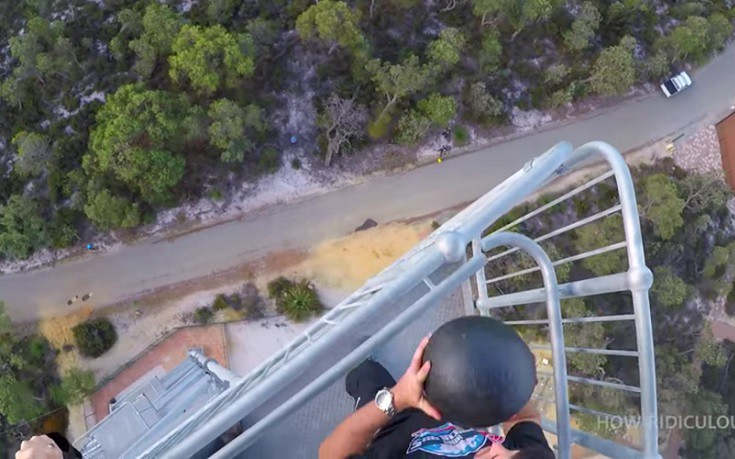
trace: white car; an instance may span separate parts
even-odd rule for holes
[[[674,76],[663,82],[660,86],[667,98],[672,96],[686,88],[692,85],[692,81],[689,75],[684,71]]]

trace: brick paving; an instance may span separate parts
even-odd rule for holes
[[[162,341],[150,349],[121,371],[92,395],[91,400],[98,423],[109,414],[108,407],[109,400],[117,395],[134,383],[145,374],[160,366],[167,372],[183,361],[186,356],[187,349],[194,347],[202,348],[206,356],[213,358],[224,366],[229,367],[224,326],[220,324],[181,328],[175,331]]]
[[[711,324],[712,331],[714,336],[719,339],[735,342],[735,327],[729,324],[717,321],[712,321]]]
[[[679,166],[687,170],[698,172],[722,171],[722,166],[719,142],[715,126],[708,126],[688,137],[675,142],[675,149],[673,153],[674,162]]]

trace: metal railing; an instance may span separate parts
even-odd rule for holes
[[[286,347],[206,405],[195,415],[145,450],[143,457],[185,457],[198,450],[257,409],[268,399],[295,381],[315,362],[332,351],[331,346],[360,327],[376,311],[390,309],[399,297],[412,289],[419,292],[415,300],[397,316],[334,365],[266,415],[246,427],[245,431],[216,453],[215,458],[234,457],[255,442],[264,432],[341,377],[352,367],[408,325],[425,310],[461,286],[467,312],[487,314],[494,308],[541,302],[546,302],[547,318],[508,322],[514,325],[549,325],[553,367],[555,421],[544,420],[543,427],[558,436],[558,456],[568,459],[572,444],[579,444],[612,457],[657,458],[656,399],[653,348],[648,297],[652,276],[645,264],[634,191],[630,174],[621,155],[613,147],[601,142],[592,142],[574,150],[569,143],[562,142],[527,164],[518,172],[455,216],[402,257],[329,312]],[[553,262],[538,243],[617,212],[622,212],[625,240],[603,250],[627,250],[629,269],[625,272],[558,285],[554,267],[603,252],[587,252]],[[641,451],[571,428],[570,410],[584,408],[568,403],[567,386],[569,382],[603,385],[614,390],[634,390],[640,394],[643,430]],[[617,183],[621,204],[588,218],[533,239],[507,230],[557,204],[614,176]],[[602,156],[613,169],[487,236],[482,236],[498,219],[556,178],[563,176],[590,157]],[[594,352],[639,358],[640,386],[636,387],[567,375],[566,352]],[[636,327],[637,352],[564,347],[563,324],[572,323],[583,324],[598,321],[632,321]],[[540,271],[544,282],[543,288],[492,297],[488,296],[488,286],[499,279],[486,279],[484,266],[520,249],[534,258],[536,265],[525,273]],[[560,299],[628,290],[633,296],[634,312],[603,317],[561,318]],[[488,252],[499,246],[511,246],[504,254],[488,256]],[[452,271],[437,279],[436,273],[449,266]]]

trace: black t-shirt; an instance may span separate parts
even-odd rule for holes
[[[490,446],[490,441],[486,432],[462,428],[448,422],[437,421],[417,410],[408,410],[395,416],[391,422],[379,432],[371,445],[363,455],[353,456],[353,459],[388,459],[405,457],[411,459],[437,459],[437,457],[474,458],[475,453],[484,447]],[[506,449],[515,450],[535,445],[549,446],[540,426],[532,422],[521,422],[514,425],[507,434],[502,444]]]

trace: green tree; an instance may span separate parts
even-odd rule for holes
[[[686,448],[688,453],[693,454],[689,457],[703,458],[708,457],[714,458],[719,456],[711,455],[711,451],[715,448],[718,437],[722,437],[722,433],[717,431],[724,429],[702,428],[695,428],[693,429],[685,429],[683,435],[686,442]],[[693,405],[691,415],[697,415],[700,420],[707,416],[715,420],[719,417],[728,415],[728,405],[719,394],[708,390],[700,390],[696,397],[696,401]]]
[[[85,215],[100,229],[104,231],[121,228],[129,228],[137,226],[140,221],[140,216],[138,205],[131,203],[127,198],[113,196],[108,190],[105,189],[99,192],[88,195],[88,200],[84,207]]]
[[[669,307],[682,307],[689,296],[690,287],[680,278],[676,275],[670,267],[666,266],[658,266],[654,268],[654,282],[651,291],[655,296],[658,304]]]
[[[608,217],[600,222],[585,225],[577,230],[577,236],[576,245],[579,252],[584,252],[607,246],[624,241],[623,225],[621,216],[616,214]],[[626,265],[626,254],[624,250],[614,250],[584,259],[582,263],[584,267],[588,269],[598,276],[611,274],[622,271]]]
[[[479,63],[486,72],[496,71],[498,69],[502,55],[503,50],[498,31],[494,29],[489,29],[484,32],[484,34],[481,45],[479,60]]]
[[[548,106],[554,108],[563,106],[568,104],[572,102],[574,97],[573,94],[575,86],[571,85],[566,88],[555,91],[549,96],[546,102]]]
[[[599,12],[593,3],[589,1],[583,2],[570,30],[564,34],[565,45],[572,51],[580,51],[588,47],[600,24],[601,16]]]
[[[559,2],[555,0],[472,0],[473,12],[476,16],[481,17],[481,25],[487,25],[492,23],[491,15],[494,19],[499,19],[513,27],[514,33],[510,41],[529,23],[546,19],[550,16],[553,10]]]
[[[45,85],[48,78],[61,79],[68,81],[73,80],[80,68],[72,43],[64,34],[64,24],[59,21],[51,22],[39,17],[34,17],[27,22],[21,34],[9,39],[10,53],[15,60],[15,64],[10,74],[3,82],[0,92],[6,101],[21,108],[25,100],[33,100],[39,84]]]
[[[398,121],[396,139],[399,144],[408,145],[413,144],[427,133],[431,126],[431,121],[423,114],[416,110],[409,110],[404,113]]]
[[[143,30],[142,17],[141,12],[127,8],[122,10],[115,16],[116,22],[121,26],[116,36],[111,39],[109,47],[112,54],[115,59],[121,61],[127,58],[129,50],[129,42],[136,37],[140,36]]]
[[[445,69],[454,65],[460,60],[461,54],[466,42],[466,38],[459,29],[451,27],[446,27],[440,33],[440,38],[429,44],[428,51],[428,58],[433,65],[441,69]]]
[[[722,343],[715,339],[710,323],[706,323],[700,334],[695,350],[695,354],[696,358],[710,366],[717,367],[722,367],[726,364],[728,357],[722,344]]]
[[[709,212],[715,212],[724,207],[733,195],[723,179],[721,171],[701,174],[697,173],[690,173],[681,180],[676,182],[680,195],[684,201],[685,208],[694,213]]]
[[[453,96],[442,96],[437,93],[432,93],[427,98],[420,100],[417,104],[417,109],[430,120],[433,124],[443,128],[447,126],[449,122],[456,116],[456,102]]]
[[[668,51],[670,57],[672,61],[683,61],[689,58],[696,60],[701,59],[707,50],[708,46],[708,33],[709,25],[705,18],[698,16],[690,16],[682,23],[674,28],[669,36],[663,42]]]
[[[207,15],[212,22],[222,24],[226,24],[231,20],[238,2],[231,0],[208,0],[206,11]]]
[[[194,25],[184,25],[177,35],[172,47],[173,52],[169,59],[169,75],[176,84],[186,79],[199,94],[210,95],[224,85],[231,87],[235,86],[238,78],[250,76],[254,73],[253,43],[248,34],[234,35],[219,25],[206,28]]]
[[[420,0],[387,0],[387,2],[396,7],[405,10],[407,10],[415,6],[419,3]]]
[[[484,83],[477,82],[470,85],[465,100],[465,104],[471,116],[475,119],[481,122],[487,122],[493,118],[500,116],[503,112],[503,107],[502,103],[493,97],[488,91]]]
[[[733,286],[732,279],[735,262],[735,243],[731,242],[726,246],[715,246],[711,254],[705,261],[702,271],[703,279],[702,290],[712,298],[729,295]]]
[[[219,99],[210,106],[208,114],[211,120],[209,131],[210,141],[213,145],[221,150],[221,160],[225,162],[242,162],[244,153],[252,148],[252,143],[246,136],[246,123],[244,110],[234,102],[226,99]]]
[[[451,119],[456,115],[456,100],[451,96],[442,96],[436,93],[432,93],[426,98],[419,101],[416,109],[405,112],[399,120],[397,128],[396,142],[403,144],[412,144],[424,136],[433,125],[442,127],[446,127]]]
[[[599,94],[607,96],[625,94],[635,81],[635,67],[632,52],[622,44],[604,49],[598,56],[593,67],[592,74],[588,80],[593,91]]]
[[[650,55],[643,64],[644,72],[646,78],[653,80],[663,77],[669,72],[669,60],[665,51],[661,49],[658,49]]]
[[[50,241],[46,223],[40,214],[40,210],[36,200],[18,195],[12,195],[5,206],[0,207],[0,253],[12,258],[27,258],[32,252],[48,245]]]
[[[64,405],[76,405],[82,403],[84,398],[92,394],[95,388],[95,378],[94,373],[90,370],[83,370],[77,367],[73,367],[62,377],[61,384],[52,392],[57,403]]]
[[[714,246],[712,253],[705,262],[703,270],[703,275],[709,279],[714,279],[718,277],[717,273],[720,269],[728,266],[732,255],[728,247],[718,246]]]
[[[5,310],[5,303],[0,300],[0,336],[11,333],[14,328],[11,320],[9,316]]]
[[[189,104],[184,96],[175,96],[165,92],[147,90],[139,85],[125,85],[109,96],[97,115],[97,124],[90,134],[89,151],[83,158],[83,165],[86,172],[92,177],[109,172],[148,202],[159,203],[171,198],[171,188],[178,184],[184,172],[185,159],[177,154],[183,137],[184,122],[190,110]]]
[[[70,42],[64,35],[64,24],[58,21],[51,22],[39,17],[34,17],[28,21],[26,30],[20,35],[10,38],[9,42],[11,54],[19,61],[15,69],[21,77],[34,76],[42,83],[47,76],[58,75],[69,78],[74,65],[78,63]]]
[[[17,424],[23,421],[29,421],[42,414],[43,408],[35,398],[27,384],[17,379],[10,373],[0,374],[0,412],[10,424]]]
[[[429,76],[429,70],[421,66],[418,57],[411,55],[400,64],[381,63],[378,59],[371,60],[368,64],[368,71],[372,75],[372,79],[376,86],[376,90],[386,98],[386,105],[378,118],[382,118],[395,103],[402,98],[412,94],[424,88],[428,82]]]
[[[733,34],[733,24],[721,13],[714,13],[707,19],[708,25],[708,29],[707,33],[708,39],[708,49],[717,49],[723,46],[724,42]]]
[[[680,415],[685,413],[689,414],[691,400],[695,397],[699,389],[701,376],[701,369],[693,365],[686,355],[676,347],[670,344],[658,344],[654,347],[658,393],[659,415]]]
[[[157,2],[153,2],[147,6],[142,19],[142,33],[139,38],[129,41],[129,48],[134,51],[138,59],[132,69],[145,78],[150,77],[159,59],[167,57],[170,52],[174,40],[181,26],[178,15],[167,5]]]
[[[252,38],[256,53],[256,55],[261,56],[265,55],[270,47],[278,41],[279,33],[278,24],[274,21],[273,21],[258,17],[248,22],[246,28],[247,32]]]
[[[546,69],[546,73],[545,82],[552,85],[556,85],[561,84],[568,75],[569,75],[570,71],[569,67],[562,63],[556,63],[551,65]]]
[[[298,17],[296,23],[296,29],[303,40],[321,40],[333,46],[338,45],[354,52],[363,51],[367,43],[358,25],[360,17],[359,11],[352,9],[344,1],[322,0],[311,6]]]
[[[666,241],[675,235],[677,230],[683,225],[682,213],[685,206],[685,201],[680,198],[678,192],[676,184],[666,175],[659,173],[647,177],[644,183],[642,195],[642,212],[645,218],[649,220],[654,225],[654,233]]]
[[[15,334],[15,327],[6,311],[4,302],[0,301],[0,372],[16,372],[25,369],[28,365],[22,353],[18,352],[17,345],[17,334]]]
[[[597,322],[593,323],[573,323],[564,325],[564,339],[566,347],[577,348],[583,348],[604,349],[607,344],[602,323]],[[567,359],[568,363],[575,373],[590,376],[597,374],[607,361],[605,355],[582,352],[567,352]],[[583,299],[579,298],[573,298],[561,301],[562,314],[564,318],[580,318],[589,317],[593,315],[587,308]]]
[[[19,174],[24,177],[38,176],[48,169],[49,165],[53,156],[53,152],[50,143],[49,138],[45,135],[33,132],[20,131],[13,137],[12,142],[16,148],[18,153],[18,158],[14,165]]]

